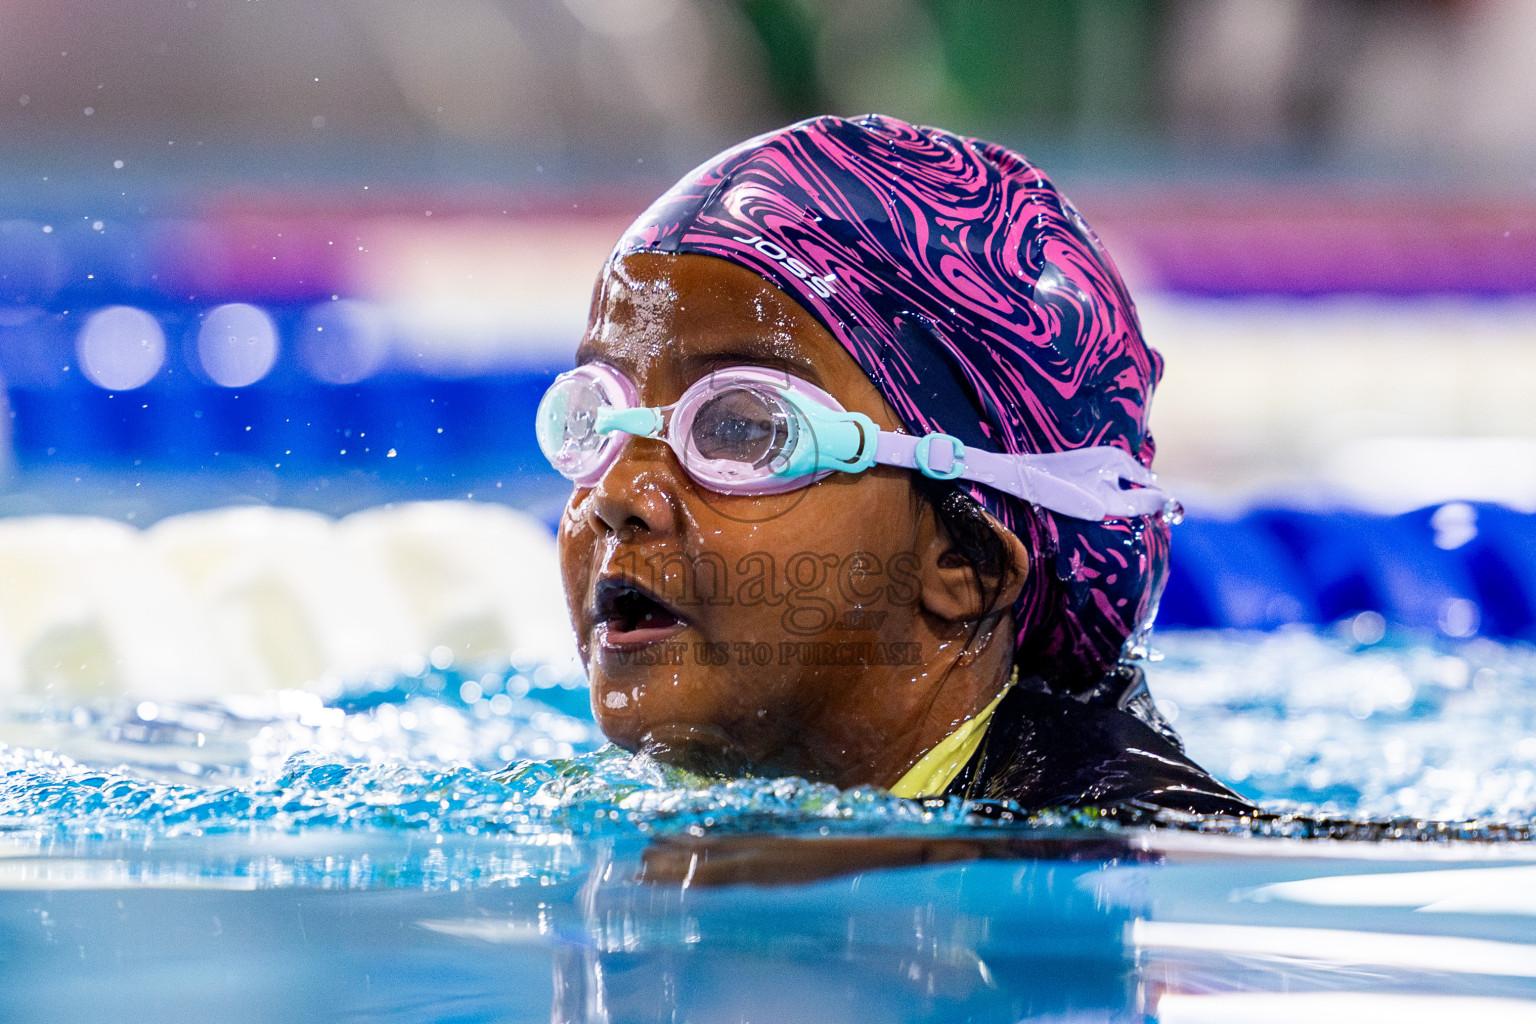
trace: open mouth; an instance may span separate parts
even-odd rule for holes
[[[594,619],[602,633],[600,642],[607,647],[628,647],[648,644],[671,637],[685,628],[686,620],[643,587],[622,578],[606,578],[597,583]]]

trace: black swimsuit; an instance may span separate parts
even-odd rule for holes
[[[1170,809],[1200,814],[1250,815],[1256,808],[1186,757],[1178,738],[1155,711],[1138,669],[1123,667],[1084,697],[1067,696],[1020,684],[1013,687],[996,708],[979,748],[943,795],[990,801],[1013,801],[1026,811],[1048,808],[1106,807],[1127,804],[1149,809]]]

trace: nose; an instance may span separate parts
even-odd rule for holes
[[[624,541],[641,534],[651,538],[673,535],[678,519],[678,470],[675,457],[668,446],[658,439],[627,437],[619,456],[593,486],[586,509],[592,526],[599,534],[616,534]]]

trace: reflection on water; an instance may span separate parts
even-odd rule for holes
[[[1133,949],[1123,939],[1135,908],[1101,896],[1099,865],[1032,861],[869,873],[798,886],[703,889],[635,884],[638,843],[615,841],[541,844],[515,840],[494,844],[509,856],[497,884],[453,891],[447,887],[348,888],[172,887],[81,876],[51,880],[47,891],[11,889],[0,902],[7,974],[19,980],[0,994],[0,1010],[8,1019],[81,1019],[92,1002],[111,992],[125,1019],[319,1020],[353,1015],[377,1020],[669,1020],[882,1021],[970,1019],[1009,1023],[1031,1015],[1096,1010],[1100,1019],[1139,1006]],[[467,854],[461,838],[444,840],[440,863],[488,862],[485,848]],[[270,852],[276,860],[304,860],[297,842]],[[229,847],[218,841],[203,853],[219,858]],[[365,841],[351,848],[355,863],[369,852]]]
[[[795,884],[705,885],[642,881],[645,838],[320,830],[176,838],[157,843],[95,840],[45,849],[8,845],[0,874],[0,1017],[22,1020],[263,1020],[876,1021],[1142,1021],[1171,997],[1169,1020],[1217,1020],[1203,1012],[1238,1005],[1205,997],[1253,991],[1354,997],[1318,1007],[1315,1021],[1380,1010],[1370,997],[1426,991],[1443,1019],[1528,1019],[1497,1013],[1536,1007],[1536,952],[1527,909],[1491,914],[1451,907],[1428,918],[1412,905],[1383,905],[1369,882],[1427,867],[1410,852],[1363,856],[1260,840],[1261,849],[1132,841],[1120,854],[1084,858],[984,859],[843,874]],[[1439,897],[1458,888],[1476,900],[1518,880],[1496,872],[1529,872],[1525,863],[1496,868],[1466,851],[1427,862]],[[1366,899],[1319,905],[1284,887],[1321,876],[1365,881]],[[116,1009],[105,1017],[94,1011],[107,997]]]
[[[1384,1013],[1403,990],[1434,997],[1391,1019],[1514,1019],[1536,1008],[1536,956],[1529,899],[1532,762],[1536,760],[1536,658],[1529,648],[1476,643],[1444,648],[1297,633],[1260,638],[1195,634],[1164,636],[1152,681],[1198,758],[1283,814],[1245,823],[1046,814],[1027,821],[974,815],[958,802],[922,804],[795,780],[709,781],[601,746],[576,677],[528,662],[471,677],[439,667],[354,687],[279,691],[183,703],[115,698],[90,702],[11,696],[0,705],[0,869],[0,1020],[131,1020],[1011,1021],[1278,1020],[1240,994],[1286,992],[1291,1012],[1321,1021]],[[1318,820],[1326,815],[1395,818],[1365,827]]]

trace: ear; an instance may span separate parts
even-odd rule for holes
[[[919,532],[921,602],[925,611],[941,619],[957,622],[976,621],[1010,608],[1017,599],[1032,568],[1029,552],[1018,537],[988,516],[1005,552],[1001,578],[984,576],[978,581],[976,572],[941,525],[932,509],[927,508]]]

